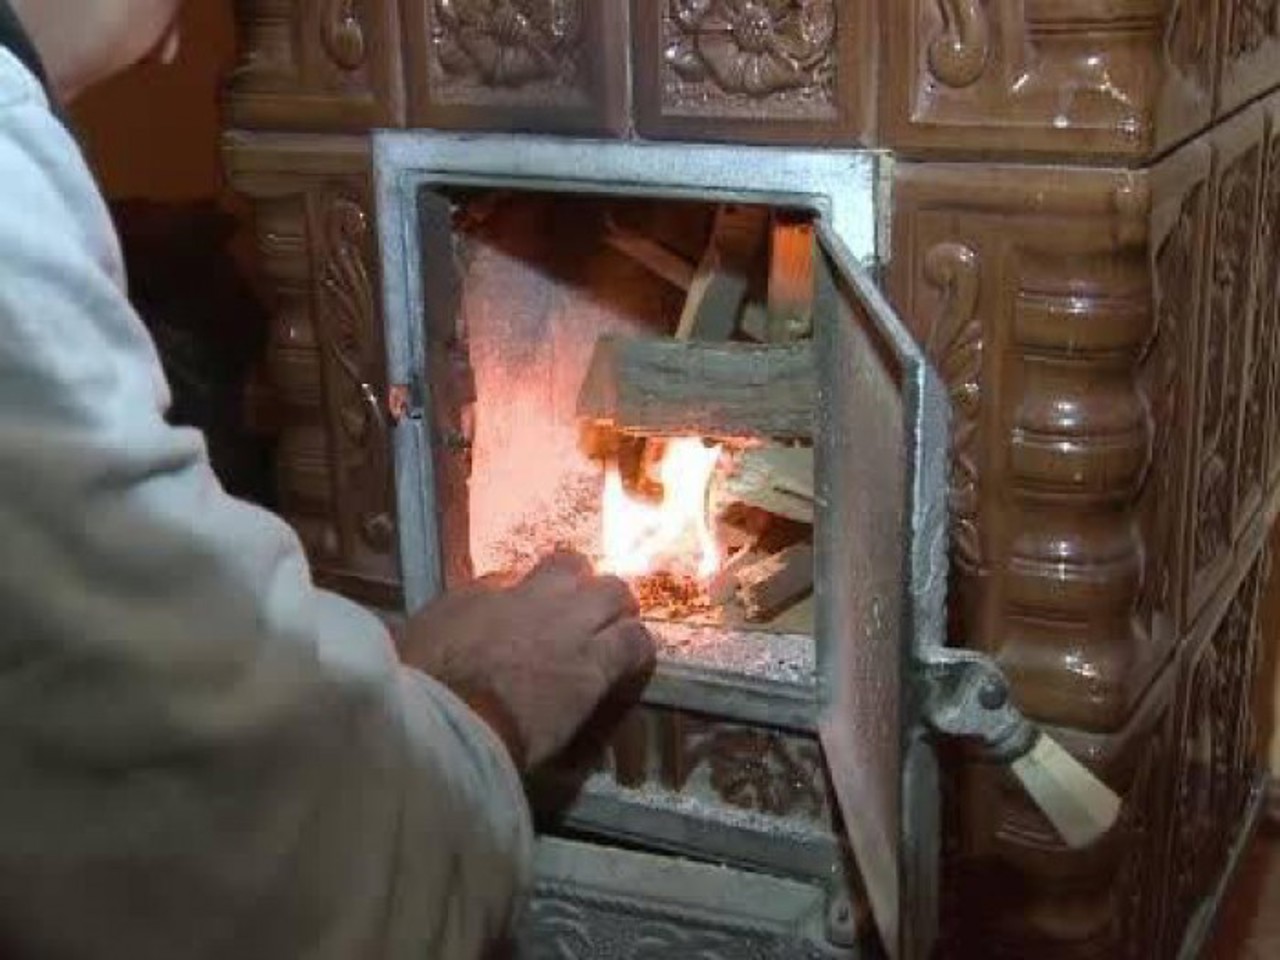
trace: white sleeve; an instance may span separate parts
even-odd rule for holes
[[[367,611],[313,587],[298,541],[278,518],[225,495],[211,472],[201,436],[165,423],[168,391],[146,331],[126,301],[118,248],[107,214],[71,138],[52,115],[34,79],[0,49],[0,900],[0,953],[7,957],[249,958],[466,958],[506,925],[530,865],[531,828],[519,779],[499,741],[480,720],[429,678],[400,666],[385,630]]]

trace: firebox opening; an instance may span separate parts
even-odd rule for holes
[[[462,472],[466,483],[447,511],[465,516],[465,546],[472,574],[524,572],[555,548],[572,548],[632,584],[666,660],[809,683],[813,673],[814,512],[811,333],[814,241],[811,218],[803,212],[758,206],[520,191],[450,190],[451,245],[455,270],[452,310],[427,322],[451,327],[429,332],[429,341],[445,345],[465,387],[435,398],[437,425],[453,424],[464,442],[437,443],[437,457],[453,458],[439,473]]]

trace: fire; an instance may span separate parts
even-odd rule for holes
[[[707,491],[722,448],[718,446],[707,447],[697,438],[679,438],[668,443],[658,467],[658,477],[663,490],[662,500],[654,505],[627,494],[616,463],[611,463],[606,471],[602,509],[602,570],[620,576],[638,576],[664,569],[673,572],[693,572],[700,578],[709,579],[720,566],[720,552],[707,512]]]

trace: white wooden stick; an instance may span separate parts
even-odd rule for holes
[[[1119,796],[1047,734],[1040,733],[1037,741],[1029,752],[1012,763],[1014,773],[1036,804],[1058,831],[1067,845],[1073,848],[1085,847],[1098,839],[1114,825],[1119,815],[1121,804]]]

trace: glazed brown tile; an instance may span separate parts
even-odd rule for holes
[[[896,305],[930,353],[950,388],[954,413],[951,486],[952,546],[958,636],[993,653],[1013,678],[1022,707],[1042,721],[1101,732],[1120,728],[1175,642],[1180,615],[1181,537],[1192,384],[1184,372],[1192,363],[1208,197],[1209,147],[1195,143],[1152,170],[1057,169],[1015,165],[902,164],[896,170],[890,287]]]
[[[1223,118],[1250,100],[1280,84],[1280,20],[1274,4],[1268,0],[1221,0],[1218,54],[1221,72],[1216,114]]]
[[[1253,685],[1259,645],[1275,640],[1261,636],[1258,605],[1265,585],[1268,564],[1260,558],[1216,600],[1211,614],[1196,628],[1179,662],[1180,677],[1177,776],[1169,853],[1165,954],[1175,956],[1181,932],[1212,892],[1223,870],[1260,778],[1261,760],[1254,732],[1257,718],[1253,697],[1240,695]]]
[[[875,38],[873,0],[803,0],[797,3],[747,0],[632,0],[632,32],[634,47],[634,98],[638,133],[653,138],[837,145],[866,141],[870,129]]]
[[[958,771],[952,810],[958,835],[944,896],[952,901],[945,926],[953,942],[941,957],[1058,960],[1092,957],[1108,960],[1152,960],[1172,955],[1161,952],[1168,862],[1167,842],[1176,775],[1176,682],[1168,671],[1150,689],[1126,726],[1113,734],[1093,736],[1055,729],[1059,740],[1124,799],[1117,825],[1099,842],[1083,850],[1069,850],[1007,772],[987,764],[975,764]]]
[[[1258,248],[1259,266],[1256,289],[1257,321],[1263,331],[1262,350],[1268,353],[1266,383],[1269,394],[1266,406],[1266,421],[1269,428],[1265,431],[1266,459],[1266,488],[1271,491],[1280,480],[1280,97],[1272,96],[1266,104],[1267,146],[1265,163],[1264,194],[1260,218]]]
[[[446,129],[586,134],[605,134],[622,130],[626,122],[627,39],[625,10],[620,2],[529,0],[495,3],[484,0],[406,0],[404,7],[406,47],[406,81],[411,125]]]
[[[380,608],[394,608],[400,594],[385,367],[368,149],[364,138],[316,138],[299,149],[296,141],[241,134],[228,140],[226,162],[233,186],[254,200],[259,263],[273,295],[266,361],[279,428],[276,460],[280,511],[297,530],[311,560],[318,582]]]
[[[1103,3],[1092,0],[905,0],[884,4],[884,64],[880,93],[882,138],[887,145],[910,154],[976,157],[1019,156],[1136,162],[1152,156],[1209,123],[1212,107],[1217,0],[1183,0],[1167,3],[1137,0]]]
[[[400,45],[397,0],[301,0],[295,3],[258,2],[238,4],[241,51],[240,62],[229,81],[227,91],[227,115],[230,126],[257,128],[359,131],[375,126],[396,126],[403,122]]]
[[[1194,619],[1216,592],[1231,563],[1243,515],[1239,471],[1244,434],[1260,426],[1265,437],[1265,421],[1246,422],[1247,415],[1260,416],[1262,376],[1247,376],[1255,302],[1254,289],[1258,254],[1257,237],[1266,151],[1264,110],[1254,109],[1215,130],[1211,137],[1214,151],[1214,174],[1210,205],[1209,248],[1204,260],[1209,273],[1202,302],[1197,346],[1198,370],[1197,418],[1192,427],[1195,447],[1191,480],[1191,508],[1187,535],[1189,616]]]

